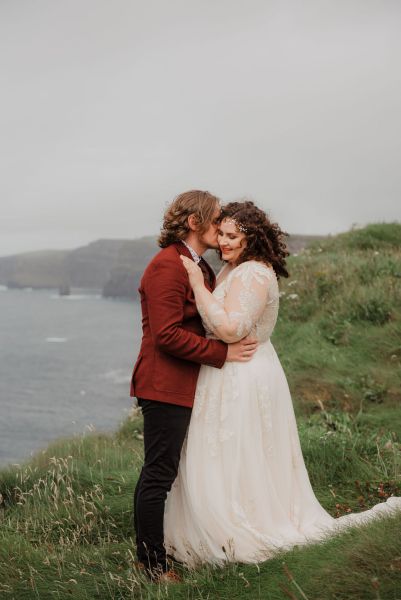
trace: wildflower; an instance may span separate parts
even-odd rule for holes
[[[288,287],[290,287],[296,284],[297,283],[299,282],[296,280],[294,280],[288,283]]]
[[[290,294],[288,295],[288,299],[295,300],[293,299],[298,299],[299,297],[299,295],[295,293]]]

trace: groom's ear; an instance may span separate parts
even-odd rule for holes
[[[188,216],[188,225],[191,231],[196,231],[198,228],[198,220],[195,214],[193,213]]]

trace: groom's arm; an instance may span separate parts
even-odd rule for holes
[[[228,348],[227,344],[218,340],[206,338],[183,328],[184,310],[188,288],[188,279],[185,269],[172,260],[166,260],[153,265],[148,273],[143,287],[146,295],[150,329],[155,345],[159,350],[179,358],[197,363],[209,365],[220,369],[226,361]]]

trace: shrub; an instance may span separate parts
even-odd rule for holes
[[[364,301],[357,302],[351,310],[351,320],[358,321],[366,321],[376,325],[382,325],[388,322],[391,318],[391,307],[388,301],[381,298],[373,297]]]
[[[349,337],[352,327],[351,323],[348,319],[341,315],[335,313],[327,317],[322,318],[320,322],[320,330],[324,338],[325,339],[335,345],[346,345],[349,341]]]
[[[384,400],[387,393],[387,386],[384,384],[376,381],[370,376],[368,375],[361,378],[361,385],[363,393],[363,398],[369,402],[378,403],[382,403]]]

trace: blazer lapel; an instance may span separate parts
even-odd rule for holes
[[[205,284],[208,290],[212,292],[215,288],[216,284],[216,276],[213,269],[210,266],[205,259],[201,258],[201,264],[202,262],[205,269],[208,274],[208,277],[205,277]]]

